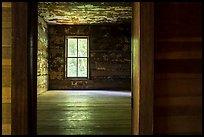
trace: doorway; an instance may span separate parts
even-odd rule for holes
[[[33,27],[36,26],[36,22],[29,22],[30,24],[35,23],[31,28],[27,27],[21,28],[25,31],[19,31],[18,27],[21,23],[25,24],[26,19],[34,18],[37,17],[35,13],[37,13],[36,11],[37,7],[33,8],[35,4],[19,3],[13,4],[14,14],[14,21],[13,19],[15,29],[14,30],[14,43],[15,47],[20,44],[25,45],[20,47],[27,49],[26,50],[30,51],[27,57],[29,57],[30,61],[26,60],[22,62],[22,59],[28,59],[26,58],[14,58],[19,56],[19,54],[13,54],[13,60],[17,64],[13,67],[12,72],[20,70],[28,70],[28,72],[34,72],[32,73],[28,73],[30,77],[27,77],[27,73],[21,75],[22,79],[24,76],[28,82],[22,84],[15,81],[13,82],[12,91],[13,97],[12,99],[14,103],[12,105],[12,114],[16,116],[12,118],[13,134],[36,134],[35,126],[36,120],[36,107],[37,103],[36,96],[36,90],[35,82],[33,83],[37,78],[34,76],[37,76],[35,72],[38,69],[33,69],[33,66],[36,62],[37,56],[35,56],[36,50],[35,46],[37,45],[36,40],[37,36],[30,32],[35,32],[36,28],[34,29]],[[153,69],[153,52],[153,16],[151,16],[153,12],[153,3],[134,3],[133,6],[139,13],[136,14],[137,19],[141,19],[140,20],[139,24],[133,23],[133,44],[135,44],[142,49],[135,51],[133,48],[131,56],[138,60],[139,57],[140,61],[138,62],[132,62],[139,65],[137,67],[141,68],[139,73],[133,69],[132,74],[132,88],[137,82],[137,89],[133,87],[132,105],[133,111],[132,130],[132,134],[143,134],[147,133],[151,134],[152,132],[152,87],[153,77],[152,73]],[[26,18],[17,19],[22,15],[17,11],[20,9],[25,9],[25,13],[30,13],[23,16]],[[16,35],[20,33],[27,37],[22,37],[20,36],[21,40],[19,42],[18,35]],[[145,47],[150,54],[146,55],[145,56],[144,51]],[[135,35],[134,31],[136,26],[140,26]],[[23,54],[22,50],[14,50],[15,52]],[[27,47],[24,41],[27,41],[31,47]],[[20,74],[16,74],[13,78],[18,78]],[[23,64],[26,66],[23,68],[18,66]],[[32,35],[26,35],[26,30]],[[32,90],[28,92],[27,88]],[[32,10],[35,12],[27,12]],[[35,16],[27,16],[31,14]],[[148,75],[148,79],[144,76]],[[134,93],[139,93],[138,96]],[[16,120],[19,116],[21,118]],[[28,28],[32,30],[27,30]],[[148,124],[145,122],[148,121]],[[146,62],[147,60],[148,64]]]
[[[87,3],[79,2],[38,2],[38,75],[38,90],[37,127],[38,134],[93,134],[131,134],[131,49],[131,33],[132,3],[110,2],[85,2]],[[86,72],[84,78],[81,72]],[[123,96],[126,92],[130,96]],[[79,107],[78,103],[83,105]],[[48,106],[52,106],[53,110]],[[53,115],[45,115],[50,113]],[[70,111],[69,105],[72,109]],[[58,106],[64,106],[63,108]]]

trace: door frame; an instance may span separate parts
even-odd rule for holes
[[[132,70],[131,78],[132,86],[132,135],[153,135],[153,102],[154,70],[154,2],[133,2],[133,10],[132,33],[132,58],[131,60]]]
[[[37,135],[37,35],[38,23],[37,6],[37,2],[12,2],[12,23],[13,27],[12,36],[12,76],[11,99],[11,120],[11,135]],[[140,135],[153,134],[153,93],[154,71],[154,2],[133,2],[133,11],[131,47],[132,47],[131,56],[131,85],[132,97],[131,95],[132,103],[132,135]]]
[[[37,2],[11,2],[12,14],[12,61],[11,71],[12,75],[11,94],[11,135],[35,135],[37,130],[37,28],[37,24],[38,20],[37,15]]]

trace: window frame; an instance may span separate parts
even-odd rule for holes
[[[90,63],[89,58],[89,36],[81,36],[76,35],[72,36],[65,36],[65,56],[64,60],[65,58],[65,63],[64,68],[65,66],[64,70],[65,68],[65,79],[76,80],[88,80],[90,78],[89,75],[89,63],[90,65],[89,61]],[[67,62],[68,58],[77,58],[77,61],[78,63],[78,59],[81,58],[86,58],[87,60],[87,77],[68,77],[67,75],[68,71],[67,66]],[[78,54],[77,55],[77,57],[68,57],[68,38],[77,38],[77,42],[78,40],[78,39],[82,38],[86,38],[87,40],[87,57],[78,57]],[[78,43],[77,45],[77,51],[78,53]],[[77,71],[78,69],[78,64],[77,66]]]

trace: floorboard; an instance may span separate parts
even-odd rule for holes
[[[131,92],[125,91],[115,91],[77,90],[51,90],[38,95],[37,112],[37,134],[40,135],[131,135]]]

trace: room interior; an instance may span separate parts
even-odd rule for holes
[[[38,39],[37,78],[37,92],[38,96],[37,117],[37,134],[61,134],[69,135],[76,134],[80,135],[93,134],[131,134],[131,46],[131,31],[132,3],[126,2],[38,2]],[[72,68],[66,56],[67,52],[72,50],[66,41],[69,36],[73,38],[80,37],[80,38],[87,37],[88,44],[86,45],[87,59],[84,64],[86,71],[85,78],[78,77],[72,73],[76,68]],[[78,58],[76,69],[79,71],[80,62]],[[79,55],[80,45],[74,50],[78,50]],[[68,59],[73,59],[73,56]]]
[[[64,22],[62,18],[58,20],[51,15],[50,25],[42,18],[38,18],[38,14],[33,7],[36,4],[31,4],[27,2],[2,2],[2,135],[36,135],[37,94],[39,97],[45,93],[55,93],[53,92],[44,92],[50,87],[58,91],[61,88],[65,89],[71,87],[75,92],[70,92],[74,96],[81,91],[80,87],[89,90],[96,87],[110,91],[120,90],[123,91],[129,91],[129,83],[134,94],[131,94],[132,123],[131,128],[133,135],[202,135],[202,3],[186,2],[168,2],[164,3],[160,2],[134,2],[132,6],[132,23],[130,28],[126,26],[124,30],[119,24],[109,28],[107,24],[103,24],[103,27],[82,27],[83,25],[73,25],[68,26],[60,24]],[[61,36],[75,31],[79,34],[90,34],[90,55],[95,58],[89,63],[95,63],[90,66],[91,71],[90,75],[94,77],[88,81],[76,81],[76,79],[71,81],[62,79],[67,73],[63,67],[65,60],[62,60],[62,56],[66,56],[62,49],[64,38]],[[129,92],[119,92],[124,94],[120,95],[112,91],[110,95],[118,95],[113,98],[118,98],[125,109],[129,104],[129,100],[125,100],[130,97]],[[129,36],[131,31],[131,39],[132,49],[130,53],[133,57],[131,61],[133,63],[128,70],[129,54],[124,54],[130,51],[129,46],[121,46],[131,42],[124,36]],[[61,104],[58,102],[53,105],[51,110],[56,110],[56,104],[63,111],[63,100],[70,100],[69,95],[63,97]],[[100,64],[100,60],[106,61],[110,59],[117,64],[108,65]],[[86,18],[79,20],[73,17],[73,21],[68,19],[66,23],[84,21],[92,22]],[[82,101],[84,96],[92,98],[86,105],[94,103],[93,97],[83,91]],[[82,106],[86,104],[77,102],[81,98],[76,98],[68,103],[75,102],[76,106]],[[51,39],[51,49],[48,48],[49,43],[47,33],[51,25],[50,35]],[[53,11],[58,17],[65,14],[59,9]],[[118,43],[114,52],[108,52],[113,43]],[[117,42],[117,38],[107,39],[110,35],[120,35],[121,39]],[[88,134],[103,134],[96,130],[87,130]],[[104,52],[93,47],[93,43],[98,43],[100,49],[105,48]],[[83,6],[78,6],[79,9],[98,7],[93,5]],[[37,55],[37,49],[38,44],[39,57],[43,60],[38,60],[30,55]],[[100,96],[104,96],[111,101],[110,96],[100,92]],[[121,131],[121,127],[117,131],[106,129],[107,133]],[[49,67],[49,58],[46,60],[49,56],[54,63]],[[112,21],[109,17],[97,21]],[[123,21],[128,17],[124,12],[125,18],[120,18],[118,22]],[[58,22],[60,27],[56,29],[54,23]],[[52,54],[48,56],[46,50],[51,50]],[[123,63],[127,65],[120,65],[120,69],[116,67],[119,63]],[[130,68],[133,71],[131,79],[129,75]],[[83,107],[76,109],[72,105],[71,110],[79,110]],[[102,100],[98,100],[100,103],[94,105],[100,107]],[[47,98],[47,101],[53,101],[53,98]],[[103,76],[106,80],[99,82]],[[54,8],[49,4],[50,11]],[[45,125],[50,123],[53,120],[49,120]],[[77,134],[84,134],[82,130]],[[72,132],[64,130],[67,134]],[[115,6],[111,5],[110,11]],[[116,52],[117,49],[124,52]],[[37,67],[41,68],[37,73]],[[37,100],[43,104],[43,100]],[[49,112],[49,116],[55,113]],[[66,123],[66,119],[60,121]],[[102,35],[103,39],[97,38]],[[63,131],[58,130],[61,134],[63,134]],[[109,107],[106,108],[110,110],[114,111]],[[56,93],[54,97],[59,97]],[[127,102],[124,106],[123,101]],[[45,7],[41,9],[46,11]],[[67,116],[70,114],[63,113]],[[111,16],[115,14],[107,14]],[[124,33],[116,33],[120,31]],[[107,43],[111,40],[111,44]],[[104,47],[99,43],[103,43]],[[52,45],[56,45],[57,49]],[[91,34],[93,31],[95,35]],[[89,117],[82,117],[85,119]]]

